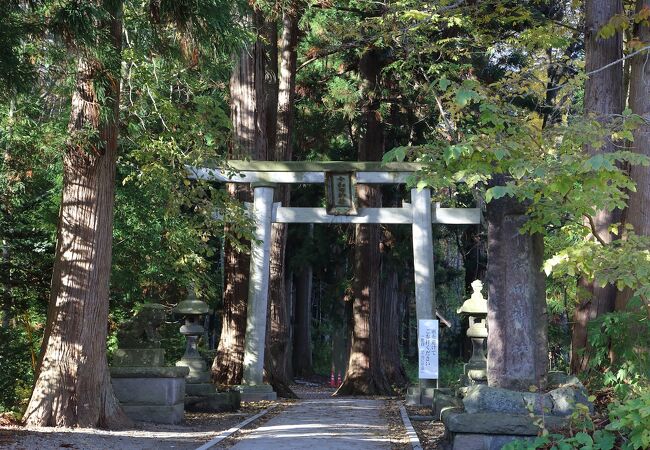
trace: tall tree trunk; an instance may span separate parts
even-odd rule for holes
[[[250,255],[246,252],[239,252],[230,240],[226,240],[224,248],[224,280],[222,326],[216,355],[211,368],[213,380],[217,383],[224,385],[231,385],[240,384],[243,376],[243,364],[247,307],[248,285],[248,277],[250,261]],[[252,201],[250,190],[245,185],[228,184],[227,188],[230,195],[240,201]],[[229,225],[226,225],[226,235],[230,234]]]
[[[278,64],[278,26],[276,20],[265,20],[262,32],[266,44],[265,47],[265,77],[264,92],[266,115],[266,130],[269,159],[273,158],[274,150],[276,146],[277,123],[278,117],[278,97],[279,93]]]
[[[381,365],[387,379],[392,386],[404,387],[408,380],[401,360],[400,343],[400,327],[405,307],[406,295],[401,289],[400,277],[398,275],[401,266],[393,251],[398,244],[394,226],[384,225],[380,250],[381,263],[380,278],[380,315]],[[402,200],[401,190],[393,188],[389,191],[385,190],[384,195],[389,199],[383,203],[387,206],[396,207],[400,205]],[[397,142],[392,146],[398,146]]]
[[[400,324],[404,311],[405,294],[399,290],[399,279],[398,272],[392,268],[386,268],[384,265],[380,282],[381,318],[381,361],[383,370],[390,384],[394,386],[405,386],[408,380],[403,366],[401,362],[400,347]]]
[[[312,266],[309,264],[298,273],[294,274],[296,294],[295,295],[295,316],[293,350],[293,367],[295,375],[305,377],[313,374],[313,364],[311,344],[311,324],[312,310],[311,306],[312,296],[312,283],[313,273]]]
[[[391,388],[381,367],[380,310],[379,272],[380,268],[380,225],[356,225],[354,267],[355,279],[353,285],[354,296],[353,303],[353,332],[349,362],[345,378],[336,394],[358,394],[369,395],[391,393]],[[381,159],[384,149],[384,132],[379,111],[380,103],[378,90],[380,73],[383,67],[383,56],[378,49],[371,48],[365,51],[359,62],[359,70],[362,80],[363,99],[367,99],[362,108],[363,133],[359,146],[359,161],[377,161]],[[357,185],[358,204],[362,207],[381,207],[381,192],[377,185]]]
[[[633,145],[635,151],[650,157],[650,89],[650,67],[648,63],[648,52],[643,52],[631,58],[630,77],[630,96],[629,101],[632,112],[646,119],[634,132],[634,141]],[[630,176],[636,184],[636,192],[631,192],[624,221],[634,227],[634,231],[637,235],[650,236],[650,167],[637,165],[630,168]],[[650,27],[641,23],[634,26],[634,37],[647,46],[650,42]],[[629,288],[617,294],[616,308],[624,311],[632,293]],[[650,8],[650,0],[637,0],[636,11],[639,12],[645,8]]]
[[[262,96],[264,89],[264,46],[260,36],[250,49],[243,49],[236,62],[230,81],[231,120],[233,125],[233,142],[231,152],[232,157],[265,160],[267,156],[267,127],[264,102]],[[226,385],[240,384],[242,380],[250,258],[249,252],[238,252],[232,243],[226,242],[224,253],[224,280],[222,328],[216,356],[212,365],[212,377],[215,382]],[[243,202],[252,200],[251,190],[246,186],[230,184],[228,188],[230,195]],[[253,22],[258,26],[261,22],[261,13],[253,12]],[[243,241],[244,246],[250,244]]]
[[[598,36],[599,31],[614,15],[623,13],[622,0],[585,0],[585,41],[586,71],[591,72],[622,58],[622,33],[618,32],[610,39],[603,39]],[[572,344],[571,368],[574,374],[584,370],[589,366],[590,354],[587,327],[590,321],[607,312],[613,311],[616,297],[616,289],[611,284],[603,287],[582,278],[579,283],[582,291],[588,293],[583,295],[575,311]],[[616,115],[622,113],[624,101],[623,96],[623,69],[621,63],[591,74],[585,83],[585,115],[594,117],[605,125]],[[598,211],[594,218],[595,230],[604,241],[610,242],[612,238],[608,227],[620,220],[620,212]],[[599,152],[610,152],[614,150],[613,142],[606,142],[601,149],[587,147],[586,151],[591,154]]]
[[[279,394],[286,397],[296,397],[288,385],[290,381],[289,367],[291,362],[290,321],[291,312],[290,303],[291,298],[286,294],[285,271],[287,224],[273,224],[272,231],[270,274],[270,300],[271,308],[269,332],[270,336],[269,349],[267,353],[267,372],[270,372],[270,382]],[[292,142],[297,53],[298,27],[300,11],[295,1],[286,6],[283,16],[283,25],[280,54],[280,67],[278,93],[276,100],[277,108],[277,124],[274,151],[272,157],[274,161],[289,161],[292,157],[291,140]],[[275,200],[288,207],[290,200],[290,192],[288,186],[277,186]],[[268,52],[271,56],[275,55],[277,72],[277,45],[273,45],[275,51]]]
[[[42,426],[120,427],[129,423],[113,393],[106,356],[106,342],[108,323],[115,171],[119,114],[119,64],[105,68],[83,49],[78,51],[76,83],[72,98],[71,118],[68,127],[71,138],[67,146],[63,161],[64,180],[48,316],[36,384],[24,417],[27,424]],[[115,2],[117,8],[111,12],[112,19],[104,24],[110,34],[113,51],[119,53],[121,46],[121,4]],[[110,88],[105,104],[111,113],[105,121],[100,118],[100,102],[104,101],[98,97],[96,83],[101,76],[106,76]],[[98,131],[98,138],[90,137],[88,130]]]

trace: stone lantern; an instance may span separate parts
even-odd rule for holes
[[[187,343],[185,352],[181,359],[176,362],[176,366],[183,366],[188,367],[190,371],[186,379],[188,383],[205,383],[209,382],[209,374],[206,363],[198,350],[198,341],[205,331],[204,327],[201,324],[201,317],[208,313],[209,308],[207,304],[197,298],[194,289],[190,287],[187,299],[180,302],[173,310],[174,313],[185,317],[185,322],[180,328],[180,333],[186,337]]]
[[[464,381],[468,384],[485,384],[487,381],[487,360],[483,349],[485,341],[488,335],[488,331],[486,322],[488,310],[487,309],[487,300],[482,296],[481,292],[483,285],[480,280],[475,280],[471,285],[473,292],[470,298],[466,300],[463,304],[457,311],[458,314],[467,315],[469,318],[469,327],[466,334],[471,339],[472,345],[472,354],[469,362],[464,365]]]
[[[180,328],[180,332],[187,338],[187,344],[185,352],[181,359],[176,362],[176,366],[189,368],[189,373],[186,377],[185,394],[185,408],[190,411],[211,412],[234,411],[240,407],[240,394],[234,391],[222,392],[217,392],[216,386],[210,382],[210,374],[205,361],[198,351],[198,341],[205,332],[205,328],[201,325],[201,321],[209,311],[208,304],[197,298],[194,289],[190,287],[187,298],[179,303],[174,309],[174,314],[185,316],[185,322]]]

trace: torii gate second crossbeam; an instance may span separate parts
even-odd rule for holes
[[[324,208],[286,207],[272,201],[276,184],[301,183],[322,184],[326,182],[326,173],[354,173],[357,184],[405,184],[422,166],[416,163],[342,162],[294,162],[234,161],[230,160],[227,168],[217,167],[188,167],[190,178],[233,183],[250,183],[254,192],[252,215],[256,225],[255,238],[251,243],[250,273],[244,359],[243,385],[239,388],[243,399],[248,401],[276,398],[270,386],[263,384],[263,374],[270,263],[271,223],[311,223],[334,224],[349,223],[382,224],[412,224],[412,229],[416,307],[417,320],[436,318],[432,224],[479,224],[481,219],[480,210],[476,208],[441,208],[438,203],[432,208],[430,189],[411,189],[411,203],[406,203],[400,208],[358,208],[353,215],[332,215]],[[426,380],[420,380],[420,387],[430,386]]]

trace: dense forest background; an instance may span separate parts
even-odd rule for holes
[[[247,189],[188,180],[185,167],[236,159],[329,161],[418,161],[426,165],[412,185],[431,187],[436,201],[445,206],[486,207],[491,200],[511,195],[526,205],[529,217],[523,232],[545,235],[550,362],[552,369],[575,372],[593,391],[616,399],[643,398],[647,405],[650,292],[650,155],[648,70],[650,2],[586,0],[466,1],[255,1],[7,0],[0,12],[0,297],[0,411],[24,412],[33,388],[52,290],[62,192],[75,166],[69,149],[83,146],[89,161],[105,154],[107,136],[116,136],[115,195],[107,344],[109,353],[116,348],[116,329],[145,302],[158,302],[170,309],[186,296],[190,284],[211,309],[201,351],[212,361],[213,380],[223,386],[240,383],[250,225],[241,203],[252,197]],[[384,393],[399,391],[415,380],[417,360],[411,237],[409,226],[274,226],[266,371],[277,392],[291,397],[291,379],[342,372],[345,392]],[[482,226],[435,226],[436,295],[439,313],[454,325],[443,336],[442,384],[453,386],[469,353],[462,322],[455,311],[469,294],[472,280],[486,278],[486,229]],[[301,185],[280,190],[276,198],[294,206],[320,206],[325,202],[323,188]],[[360,198],[368,206],[397,206],[409,199],[408,188],[365,188]],[[169,363],[181,356],[184,341],[178,332],[179,322],[171,321],[163,328]],[[350,348],[350,333],[364,319],[376,330],[368,348]],[[78,127],[74,98],[97,105],[94,115]],[[367,371],[348,368],[351,352],[372,363]],[[372,285],[368,299],[358,295],[364,282]]]

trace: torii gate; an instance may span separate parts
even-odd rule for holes
[[[251,248],[250,271],[245,342],[243,382],[239,389],[244,400],[275,399],[275,394],[270,386],[263,383],[263,376],[270,261],[271,223],[374,224],[412,224],[416,314],[417,320],[436,318],[432,224],[479,224],[482,217],[478,208],[441,208],[438,203],[432,209],[430,189],[411,189],[411,203],[404,203],[402,207],[355,208],[354,199],[355,184],[405,184],[423,165],[415,163],[343,162],[301,162],[238,161],[230,160],[227,167],[188,167],[189,178],[232,183],[250,183],[254,193],[252,216],[257,226]],[[327,184],[328,208],[308,207],[289,207],[273,202],[275,185],[291,183],[306,184]],[[428,380],[420,379],[420,387],[430,386]]]

